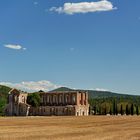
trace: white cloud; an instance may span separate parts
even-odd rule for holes
[[[5,44],[4,47],[11,49],[20,50],[26,50],[26,48],[25,48],[20,45],[9,44]]]
[[[38,2],[36,1],[32,4],[37,5],[38,5]]]
[[[70,48],[70,51],[74,51],[76,49],[74,48]]]
[[[116,9],[117,9],[117,8],[113,6],[113,5],[110,1],[106,0],[100,0],[102,1],[94,2],[88,2],[72,3],[64,3],[64,6],[62,7],[54,7],[50,8],[50,11],[54,11],[60,13],[64,13],[72,15],[72,14],[81,13],[95,12],[106,11],[110,11]]]
[[[26,91],[30,92],[42,90],[45,91],[49,91],[57,88],[60,87],[60,86],[53,83],[49,81],[45,80],[40,80],[42,81],[24,81],[19,83],[5,82],[0,82],[0,85],[5,85],[10,87],[15,88]]]
[[[94,90],[99,91],[109,91],[109,90],[101,88],[97,88]]]
[[[22,48],[23,50],[27,50],[27,48]]]

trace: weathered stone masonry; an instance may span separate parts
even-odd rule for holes
[[[12,89],[9,93],[9,101],[6,110],[6,114],[9,116],[50,116],[54,115],[59,116],[87,116],[89,113],[88,94],[87,92],[81,91],[77,91],[53,92],[43,92],[39,93],[41,98],[41,103],[39,107],[33,107],[27,104],[27,97],[29,93],[25,93],[15,89]]]

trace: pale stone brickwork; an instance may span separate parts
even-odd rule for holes
[[[26,103],[27,99],[28,93],[23,92],[15,89],[12,89],[9,93],[8,100],[8,104],[6,110],[6,115],[11,116],[18,116],[22,115],[25,116],[29,105]],[[21,113],[21,111],[22,109],[24,113]]]
[[[13,89],[9,92],[8,103],[6,110],[6,115],[11,116],[50,116],[54,115],[59,116],[88,116],[89,112],[88,95],[88,93],[83,91],[68,91],[62,92],[40,92],[41,102],[39,107],[33,107],[27,104],[27,97],[29,93],[25,93],[21,91],[14,89]]]

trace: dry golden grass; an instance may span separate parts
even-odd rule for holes
[[[0,118],[0,140],[140,140],[140,117],[136,116],[90,116],[88,117],[10,117]]]

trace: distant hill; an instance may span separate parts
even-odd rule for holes
[[[104,91],[90,90],[73,89],[66,87],[62,87],[55,89],[51,91],[48,92],[63,91],[74,91],[79,90],[84,91],[88,91],[90,99],[91,98],[101,98],[116,97],[137,97],[135,95],[131,95],[125,94],[116,93],[108,91]],[[11,89],[11,88],[6,86],[0,85],[0,97],[7,97],[8,93]]]
[[[61,87],[56,89],[55,89],[51,91],[48,92],[63,91],[78,91],[76,90],[84,91],[88,91],[89,95],[89,98],[101,98],[116,97],[129,97],[127,98],[132,97],[136,97],[138,96],[125,94],[116,93],[108,91],[104,91],[90,90],[73,89],[66,87]],[[6,86],[0,85],[0,97],[4,97],[4,98],[8,96],[8,92],[12,89],[11,88]]]
[[[63,91],[74,91],[74,89],[72,89],[65,87],[62,87],[55,89],[51,91],[48,92],[52,92]]]
[[[116,97],[121,97],[125,98],[130,97],[136,97],[136,95],[130,95],[126,94],[116,93],[108,91],[100,91],[92,90],[88,90],[89,96],[91,98],[103,98]]]
[[[89,98],[102,98],[117,97],[130,98],[130,97],[134,98],[132,97],[136,97],[138,96],[125,94],[116,93],[108,91],[104,91],[90,90],[86,90],[76,89],[72,89],[65,87],[61,87],[59,88],[58,88],[54,90],[53,90],[49,92],[60,91],[78,91],[76,90],[84,91],[88,91],[89,95]]]

